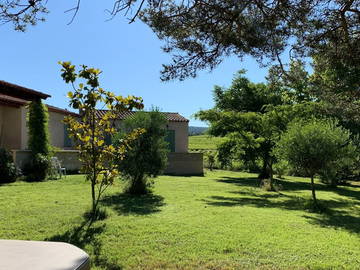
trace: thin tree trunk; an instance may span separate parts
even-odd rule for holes
[[[91,184],[92,200],[92,206],[93,214],[95,213],[96,207],[96,201],[95,186],[95,180],[93,179]]]
[[[314,179],[314,175],[311,175],[311,183],[312,191],[312,195],[315,205],[317,205],[317,201],[315,191]]]

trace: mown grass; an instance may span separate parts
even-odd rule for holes
[[[137,197],[121,194],[121,184],[112,186],[102,201],[102,207],[106,209],[108,215],[106,219],[90,224],[83,215],[90,206],[89,183],[85,182],[83,176],[69,176],[63,180],[38,183],[27,183],[21,182],[0,186],[0,238],[63,241],[72,243],[86,250],[91,256],[93,269],[237,269],[359,269],[360,261],[360,186],[353,186],[330,189],[318,182],[317,186],[319,199],[328,209],[324,214],[313,213],[305,209],[310,197],[308,179],[289,177],[280,182],[284,188],[280,193],[262,191],[258,186],[258,181],[253,174],[223,171],[206,172],[206,177],[178,177],[162,176],[157,179],[153,194]]]
[[[207,135],[197,135],[195,136],[189,136],[189,149],[190,151],[199,150],[215,150],[217,149],[217,145],[223,142],[224,138],[219,137],[215,137]]]

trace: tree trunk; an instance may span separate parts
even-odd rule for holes
[[[273,182],[273,171],[272,164],[272,160],[269,160],[268,166],[269,178],[270,183],[271,187],[271,189],[275,191],[275,188]]]
[[[317,205],[317,201],[315,191],[314,179],[314,175],[312,173],[311,177],[311,181],[312,193],[313,200],[315,205]]]
[[[95,200],[96,202],[95,193],[95,185],[93,181],[91,184],[92,201],[92,208],[95,213],[96,206],[96,204]]]

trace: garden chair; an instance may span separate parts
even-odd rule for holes
[[[63,174],[66,178],[66,168],[61,166],[61,163],[57,157],[52,157],[51,160],[51,175],[59,176],[59,178],[61,178]],[[57,179],[56,177],[55,179]]]

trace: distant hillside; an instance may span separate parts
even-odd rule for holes
[[[189,126],[189,131],[188,131],[190,136],[196,135],[200,135],[205,134],[205,133],[208,128],[207,127],[203,127]]]

